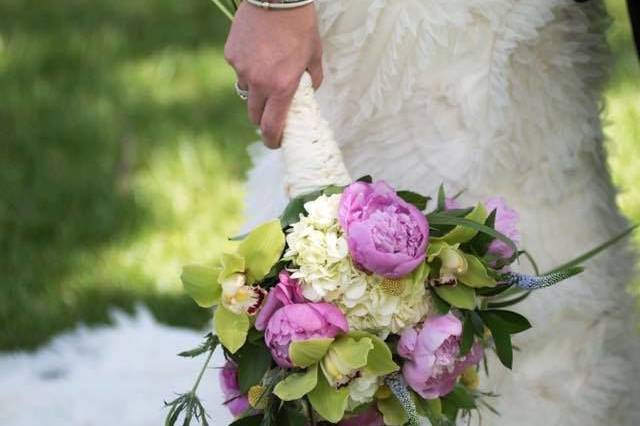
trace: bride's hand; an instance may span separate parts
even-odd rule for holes
[[[243,2],[238,9],[225,46],[225,58],[236,71],[240,88],[249,90],[248,111],[250,120],[261,128],[263,138],[266,145],[271,148],[279,147],[289,106],[304,70],[309,70],[315,88],[322,82],[321,46],[317,23],[315,8],[313,4],[289,10],[265,10]]]

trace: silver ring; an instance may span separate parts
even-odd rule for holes
[[[249,91],[244,89],[240,88],[239,83],[237,80],[235,83],[235,90],[238,96],[244,101],[245,101],[248,99],[249,95]]]

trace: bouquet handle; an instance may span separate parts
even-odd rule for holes
[[[318,103],[315,96],[310,75],[306,71],[302,77],[294,97],[288,114],[281,145],[285,166],[285,191],[288,197],[292,198],[331,185],[346,185],[351,182],[351,178],[347,170],[340,150],[327,121],[321,115]]]

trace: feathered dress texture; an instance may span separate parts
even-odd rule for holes
[[[471,200],[499,194],[521,213],[524,245],[546,270],[604,241],[628,226],[615,207],[615,192],[608,175],[602,147],[601,93],[610,63],[603,32],[608,19],[600,0],[579,3],[569,0],[317,0],[325,55],[325,81],[317,96],[340,145],[349,171],[353,177],[369,174],[400,188],[434,194],[442,181],[452,193],[465,188],[464,198]],[[562,285],[537,293],[518,308],[533,321],[534,329],[517,337],[514,343],[523,350],[517,352],[512,373],[492,361],[489,378],[483,378],[482,389],[504,395],[492,402],[501,415],[482,412],[484,425],[640,425],[638,364],[640,360],[631,299],[625,291],[635,260],[624,247],[617,247],[589,263],[587,273]],[[280,154],[254,147],[255,168],[249,174],[248,208],[250,226],[278,215],[286,201],[282,182],[283,166]]]

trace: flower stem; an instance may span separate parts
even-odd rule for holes
[[[196,391],[199,386],[199,385],[204,373],[205,372],[212,357],[215,347],[214,348],[210,350],[205,362],[197,378],[191,391],[191,395],[195,395]]]

